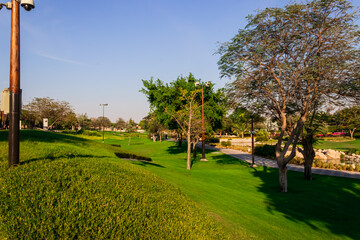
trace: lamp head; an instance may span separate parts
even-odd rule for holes
[[[33,0],[21,0],[20,3],[23,8],[27,11],[30,11],[35,8],[35,5]]]
[[[196,81],[195,83],[195,87],[201,86],[200,85],[200,81]]]

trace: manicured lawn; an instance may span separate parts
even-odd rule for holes
[[[360,139],[355,140],[351,141],[329,141],[320,139],[315,145],[315,148],[320,149],[332,149],[340,151],[347,151],[352,148],[353,149],[357,149],[355,150],[360,151]]]
[[[171,142],[153,142],[146,139],[133,139],[131,145],[127,145],[127,140],[107,139],[106,143],[120,144],[124,149],[152,157],[153,163],[134,162],[132,163],[154,173],[181,189],[184,193],[204,207],[210,215],[222,223],[224,229],[231,234],[233,239],[360,239],[360,230],[359,226],[360,218],[360,181],[352,179],[315,175],[312,182],[303,180],[303,173],[288,172],[289,193],[278,193],[278,174],[277,169],[259,167],[255,169],[249,168],[247,164],[218,152],[207,152],[207,158],[210,162],[200,162],[199,157],[195,160],[191,171],[186,170],[186,160],[185,146],[181,150]]]
[[[15,168],[9,168],[7,160],[7,132],[0,130],[0,239],[180,239],[223,239],[227,237],[212,218],[207,215],[201,207],[182,193],[179,189],[153,174],[115,156],[115,153],[123,151],[121,148],[73,136],[37,131],[21,131],[21,165]]]

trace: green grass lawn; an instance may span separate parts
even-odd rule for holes
[[[249,168],[247,164],[218,152],[207,152],[208,162],[200,162],[199,157],[193,162],[192,171],[186,170],[186,160],[185,145],[181,150],[170,142],[153,142],[142,135],[131,138],[130,145],[128,136],[120,136],[107,133],[105,143],[101,144],[102,138],[89,136],[79,138],[75,136],[34,131],[21,131],[21,165],[13,169],[7,167],[7,132],[0,132],[0,227],[0,238],[17,239],[99,239],[104,238],[139,239],[147,238],[158,239],[223,239],[230,235],[232,239],[360,239],[360,180],[314,175],[314,180],[310,182],[303,180],[302,173],[288,172],[289,193],[278,193],[278,176],[277,169],[259,167],[255,169]],[[130,152],[152,158],[153,162],[126,161],[115,157],[115,152]]]
[[[15,168],[9,168],[7,158],[7,132],[0,130],[0,239],[181,239],[222,239],[227,237],[214,219],[207,215],[201,207],[182,193],[179,189],[153,174],[115,156],[116,152],[123,151],[117,146],[108,145],[85,139],[67,135],[36,131],[21,131],[21,165]]]
[[[358,226],[360,219],[360,181],[352,179],[315,175],[312,182],[303,180],[303,173],[288,172],[289,193],[278,193],[278,169],[259,167],[255,169],[249,168],[247,164],[218,152],[207,152],[207,158],[210,162],[200,162],[199,157],[195,160],[191,171],[186,170],[186,157],[185,148],[181,149],[174,146],[172,142],[153,142],[146,139],[133,139],[131,145],[127,145],[127,140],[113,139],[108,135],[107,144],[120,144],[124,149],[152,157],[153,163],[134,162],[132,163],[154,173],[181,189],[185,194],[207,209],[208,213],[221,223],[226,231],[235,239],[360,239],[360,230]]]
[[[360,139],[349,141],[350,140],[344,141],[336,141],[336,139],[332,140],[332,141],[320,139],[315,145],[314,147],[318,149],[332,149],[340,151],[347,151],[350,149],[356,149],[356,151],[360,151]]]

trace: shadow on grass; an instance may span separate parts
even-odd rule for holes
[[[184,154],[184,161],[188,160],[187,159],[187,154],[186,156],[187,150],[187,143],[185,142],[184,141],[181,147],[177,146],[171,146],[166,149],[166,151],[170,154],[175,155],[180,154]],[[193,152],[191,152],[191,167],[198,162],[200,162],[200,160],[202,157],[202,149],[198,147],[196,153],[196,157],[194,158],[193,156]],[[211,150],[205,149],[205,155],[209,154],[210,153],[214,151],[212,150]]]
[[[109,158],[109,156],[103,156],[85,155],[75,155],[71,154],[69,155],[51,156],[40,158],[36,158],[30,159],[23,161],[20,162],[20,165],[23,165],[28,164],[34,162],[40,161],[44,161],[48,160],[53,161],[57,159],[66,159],[83,158]]]
[[[135,165],[141,166],[143,167],[152,166],[161,168],[165,168],[165,167],[159,164],[151,163],[152,162],[140,161],[132,161],[131,163]]]
[[[26,141],[47,142],[51,143],[56,142],[62,142],[74,144],[80,144],[88,142],[89,140],[82,138],[70,135],[61,134],[52,132],[48,132],[37,130],[21,130],[20,133],[20,140],[22,141]],[[8,131],[0,131],[0,142],[3,141],[8,141]]]
[[[246,162],[241,160],[228,155],[223,154],[218,156],[215,156],[211,157],[216,161],[217,164],[221,164],[226,165],[224,164],[238,165],[249,166],[250,164]]]
[[[303,179],[303,173],[288,171],[288,193],[281,193],[278,191],[279,187],[278,182],[278,169],[263,167],[253,170],[253,175],[261,179],[263,184],[257,189],[266,195],[267,199],[265,203],[269,212],[281,212],[291,221],[305,223],[313,229],[317,231],[323,231],[317,227],[322,224],[331,232],[341,238],[345,236],[354,239],[360,239],[360,230],[359,226],[360,220],[360,181],[356,179],[349,179],[345,178],[315,175],[313,181],[307,181]]]

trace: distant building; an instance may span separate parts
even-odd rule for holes
[[[1,111],[5,114],[9,114],[10,110],[10,90],[9,88],[5,88],[0,94],[1,95],[0,100],[0,111]],[[22,104],[22,91],[20,88],[20,112],[21,114]]]
[[[10,90],[7,88],[2,91],[1,92],[1,96],[0,101],[1,99],[0,106],[0,112],[1,110],[4,114],[8,114],[10,111]]]

